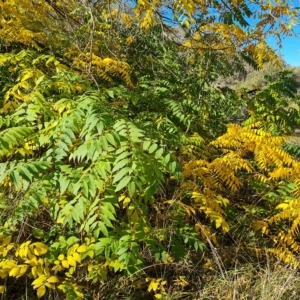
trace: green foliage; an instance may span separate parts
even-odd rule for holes
[[[251,117],[243,124],[248,125],[254,124],[257,122],[261,124],[260,127],[276,135],[285,134],[292,134],[297,126],[300,124],[299,107],[299,97],[296,93],[300,83],[296,81],[291,71],[284,71],[277,74],[275,78],[271,76],[266,76],[268,84],[256,92],[254,96],[248,99],[248,109]]]

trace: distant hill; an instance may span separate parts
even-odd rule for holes
[[[234,82],[235,83],[234,88],[237,89],[245,88],[251,90],[251,89],[260,88],[266,85],[267,84],[267,80],[265,78],[266,75],[275,76],[279,71],[289,70],[293,71],[295,78],[296,82],[300,82],[300,67],[294,67],[287,65],[285,66],[281,69],[275,68],[271,63],[267,63],[263,69],[257,70],[252,69],[242,81],[241,79],[238,83]]]
[[[276,68],[270,63],[266,63],[265,67],[256,71],[251,65],[245,65],[244,68],[246,72],[241,73],[237,73],[232,76],[228,77],[222,77],[217,80],[214,84],[215,87],[228,87],[237,90],[244,88],[247,90],[251,90],[263,87],[268,83],[265,77],[267,75],[276,77],[276,74],[281,71],[288,70],[293,71],[296,81],[300,83],[300,67],[294,67],[287,65],[280,69]]]

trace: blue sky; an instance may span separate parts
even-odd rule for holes
[[[278,50],[278,53],[281,53],[284,59],[289,65],[296,66],[300,66],[300,39],[299,39],[295,37],[288,37],[282,40],[283,45],[282,49],[278,49],[279,48],[275,45],[271,43],[270,44],[273,48]],[[300,27],[298,27],[297,29],[296,27],[296,32],[300,33]]]
[[[280,50],[278,46],[277,46],[275,42],[272,42],[272,39],[269,38],[268,43],[282,55],[284,59],[289,65],[294,66],[300,66],[300,17],[298,17],[298,22],[297,26],[293,27],[294,32],[298,35],[298,38],[293,36],[294,37],[287,37],[282,39],[282,46],[283,46]],[[287,3],[294,7],[300,7],[300,0],[286,0]],[[275,0],[271,0],[275,6],[276,4]],[[300,11],[299,9],[299,13],[300,15]]]
[[[295,36],[282,38],[282,48],[280,48],[275,41],[275,39],[269,36],[267,39],[268,44],[280,54],[281,54],[283,58],[289,65],[294,66],[300,66],[300,10],[299,8],[299,13],[297,22],[298,24],[293,27],[294,32],[298,37]],[[275,6],[278,4],[275,2],[284,2],[292,7],[300,8],[300,2],[300,0],[268,0]],[[247,20],[249,24],[254,25],[258,21],[257,19],[253,20],[251,18]],[[255,10],[255,5],[251,5]]]
[[[278,52],[282,56],[286,63],[287,63],[292,66],[300,66],[300,10],[299,8],[299,13],[298,22],[297,26],[293,27],[294,32],[298,35],[298,38],[294,36],[292,37],[288,37],[282,38],[282,48],[279,48],[274,39],[270,37],[268,38],[267,39],[268,44]],[[285,1],[285,2],[293,7],[299,7],[300,9],[300,0],[267,0],[272,2],[272,4],[276,6],[276,1]],[[168,10],[164,12],[168,17],[172,18],[172,12]],[[253,24],[253,20],[249,19],[245,19],[250,23],[248,24]]]

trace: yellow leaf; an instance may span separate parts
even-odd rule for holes
[[[276,209],[280,209],[285,210],[289,207],[289,204],[287,203],[282,203],[278,205],[277,204]]]
[[[37,266],[38,265],[38,261],[36,257],[34,256],[32,259],[28,260],[25,261],[26,264],[30,264],[32,266]]]
[[[45,286],[49,287],[47,288],[55,289],[55,286],[52,284],[47,282],[46,281]]]
[[[83,299],[84,298],[84,294],[78,290],[75,289],[75,294],[76,294],[78,298],[76,299]]]
[[[32,251],[33,248],[37,248],[44,249],[45,253],[47,252],[48,248],[49,247],[41,242],[35,242],[37,243],[33,243],[29,246]]]
[[[6,246],[7,250],[12,250],[10,249],[14,248],[14,244],[12,243],[8,245],[7,244],[7,248]]]
[[[1,285],[0,286],[0,294],[3,294],[5,291],[5,286]]]
[[[62,262],[62,266],[65,268],[69,268],[69,262],[67,260],[63,260]]]
[[[256,221],[252,223],[252,225],[255,230],[259,230],[268,225],[267,222],[263,221]]]
[[[155,280],[151,280],[150,284],[148,288],[148,292],[153,291],[151,290],[155,291],[157,290],[159,285],[159,281]]]
[[[75,252],[73,254],[74,259],[79,263],[81,262],[81,258],[79,254]]]
[[[64,218],[59,218],[57,221],[58,224],[62,224],[64,222]]]
[[[32,266],[31,272],[34,278],[36,278],[38,274],[37,273],[37,268],[35,265],[33,268]]]
[[[45,294],[46,290],[46,289],[45,285],[43,285],[39,287],[37,291],[37,295],[39,299],[40,298]]]
[[[40,266],[37,266],[37,270],[38,276],[45,276],[43,270],[44,269]]]
[[[19,256],[22,258],[27,258],[27,254],[28,248],[26,247],[22,247],[23,243],[19,248],[18,255]]]
[[[126,38],[126,42],[128,46],[129,45],[133,42],[134,38],[134,36],[128,36],[130,37]]]
[[[28,247],[27,250],[27,256],[31,261],[35,256],[35,254],[34,256]]]
[[[162,299],[162,294],[155,294],[155,298],[158,299]]]
[[[211,261],[209,261],[203,264],[203,268],[213,270],[213,267]]]
[[[183,276],[179,276],[180,284],[180,285],[184,287],[188,285],[190,284],[184,279],[187,277]]]
[[[28,266],[26,265],[22,265],[20,269],[18,277],[20,277],[25,274],[26,270],[27,272]]]
[[[219,228],[222,224],[222,220],[223,222],[222,218],[219,218],[215,220],[214,219],[216,228]]]
[[[126,208],[129,204],[131,201],[132,200],[128,197],[126,197],[123,202],[123,208]]]
[[[4,269],[8,269],[10,270],[18,265],[17,264],[14,260],[9,260],[2,262],[4,263],[2,267]]]
[[[58,272],[63,270],[63,267],[61,265],[57,265],[55,266],[50,270],[52,270],[56,273],[55,274]]]
[[[73,246],[69,248],[67,252],[67,256],[72,255],[73,255],[73,254],[79,246],[79,244],[74,244]]]
[[[45,254],[48,250],[49,249],[48,246],[40,242],[36,242],[31,245],[30,246],[31,251],[33,248],[33,253],[38,256]]]
[[[225,221],[223,221],[222,225],[222,229],[224,233],[228,232],[230,228],[229,227],[228,223]]]
[[[51,283],[58,283],[59,281],[59,280],[56,276],[52,276],[48,278],[47,281]]]
[[[44,269],[44,273],[47,277],[50,276],[50,272],[48,267],[45,267]]]
[[[263,234],[267,234],[269,231],[267,227],[268,226],[264,226],[263,228],[262,226],[262,232]]]
[[[119,195],[118,201],[120,202],[124,200],[126,196],[125,195],[121,195],[120,197]]]
[[[72,267],[76,267],[76,261],[73,256],[68,256],[67,258],[69,265],[74,266]]]
[[[15,267],[9,272],[9,276],[15,277],[19,277],[18,276],[20,269],[18,266],[16,267]]]
[[[65,255],[64,254],[60,254],[58,257],[59,260],[61,261],[65,259]]]
[[[37,279],[33,281],[31,285],[33,285],[35,289],[43,285],[44,281],[48,278],[44,275],[41,276],[37,278]]]
[[[86,252],[87,248],[87,246],[86,245],[82,245],[77,248],[77,252],[80,253]]]
[[[24,74],[24,75],[21,80],[22,81],[24,81],[28,79],[33,77],[33,71],[29,71],[28,73]]]
[[[12,236],[8,236],[3,239],[3,243],[1,244],[6,245],[7,245],[11,242]]]

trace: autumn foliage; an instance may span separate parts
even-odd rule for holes
[[[32,297],[55,299],[175,299],[186,296],[190,299],[200,299],[202,281],[196,278],[221,266],[214,263],[217,248],[226,268],[243,261],[241,255],[255,256],[259,253],[263,263],[267,254],[297,268],[299,251],[300,148],[288,140],[300,121],[297,91],[298,85],[291,72],[279,72],[283,62],[265,40],[271,35],[281,43],[281,37],[292,35],[298,12],[282,0],[275,5],[268,2],[180,0],[176,1],[96,1],[0,0],[0,278],[0,292],[5,298],[21,299],[26,292]],[[239,73],[244,74],[246,64],[260,69],[267,61],[279,69],[253,97],[244,90],[235,90],[218,83],[220,79]],[[242,120],[240,125],[230,123],[236,119]]]

